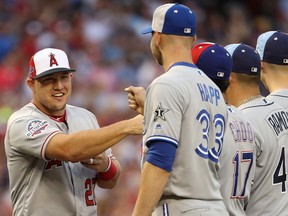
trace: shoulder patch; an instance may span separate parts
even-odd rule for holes
[[[165,113],[169,111],[169,109],[165,108],[163,108],[162,104],[160,103],[162,102],[160,102],[157,107],[154,111],[154,122],[158,119],[160,118],[161,119],[165,121],[166,121],[165,114]]]
[[[36,135],[41,133],[46,130],[46,129],[49,124],[47,120],[32,120],[28,123],[27,128],[27,132],[24,134],[29,138],[31,138]]]

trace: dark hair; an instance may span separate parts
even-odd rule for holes
[[[230,83],[229,80],[221,80],[209,78],[218,86],[222,93],[225,93]]]
[[[234,74],[238,81],[241,81],[239,82],[244,83],[250,85],[259,85],[260,81],[260,74],[256,75],[252,75],[240,73],[235,73],[234,71]]]

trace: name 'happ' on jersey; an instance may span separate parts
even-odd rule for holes
[[[209,102],[213,104],[214,104],[214,101],[217,107],[218,105],[218,101],[220,98],[220,91],[216,88],[211,86],[207,86],[206,84],[201,83],[197,83],[198,88],[202,98],[202,101]]]

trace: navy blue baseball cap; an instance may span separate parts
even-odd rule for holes
[[[288,65],[288,34],[283,32],[277,31],[269,31],[260,35],[257,40],[256,50],[257,50],[259,54],[261,59],[265,62],[280,65]]]
[[[165,34],[177,35],[182,36],[196,36],[196,16],[194,12],[188,7],[181,4],[175,4],[169,3],[160,6],[156,8],[153,14],[152,26],[142,31],[142,34],[146,34],[150,33],[154,31],[159,32]]]
[[[238,73],[242,73],[252,75],[260,75],[261,69],[261,61],[259,53],[253,48],[251,46],[241,43],[233,43],[235,44],[230,44],[224,47],[229,52],[232,57],[233,61],[233,64],[232,71]]]
[[[217,80],[229,80],[230,75],[232,68],[232,64],[233,64],[231,56],[227,50],[223,47],[217,44],[208,42],[203,42],[196,45],[192,48],[192,59],[196,66],[200,69],[210,78]]]

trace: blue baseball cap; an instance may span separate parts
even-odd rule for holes
[[[261,59],[265,62],[280,65],[288,65],[288,34],[283,32],[277,31],[269,31],[260,35],[257,40],[256,49],[257,50],[259,54]]]
[[[177,35],[182,36],[196,36],[196,16],[194,12],[188,7],[181,4],[175,4],[169,3],[160,6],[154,11],[153,16],[152,22],[152,26],[142,31],[142,34],[146,34],[150,33],[154,31],[159,32],[165,34]]]
[[[210,78],[218,80],[229,80],[230,75],[232,68],[232,64],[233,64],[231,56],[227,50],[223,47],[217,44],[208,42],[203,42],[196,45],[192,48],[192,59],[196,66],[200,69]]]
[[[232,71],[238,73],[242,73],[250,75],[260,75],[261,69],[261,61],[259,53],[253,48],[251,46],[241,43],[233,43],[235,44],[230,44],[224,47],[229,52],[232,57],[233,61],[233,64]]]

